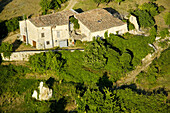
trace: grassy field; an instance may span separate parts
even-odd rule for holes
[[[14,17],[26,15],[28,16],[32,15],[33,16],[38,16],[36,15],[40,14],[41,8],[39,4],[40,0],[2,0],[2,2],[0,2],[0,20],[6,20]],[[63,10],[68,4],[68,2],[64,3],[66,4],[63,4],[61,9],[58,10]]]
[[[79,8],[83,10],[84,11],[85,11],[97,8],[104,8],[109,7],[110,9],[110,7],[114,9],[120,13],[120,14],[124,15],[128,15],[128,10],[130,9],[134,9],[138,7],[138,5],[140,5],[146,2],[149,2],[149,0],[126,0],[119,5],[117,4],[119,3],[114,2],[114,1],[110,3],[107,6],[106,3],[103,3],[98,6],[100,7],[97,7],[97,4],[92,1],[94,0],[78,0],[78,2],[74,7],[73,9],[79,9]],[[156,24],[157,24],[159,28],[164,28],[168,27],[167,24],[166,26],[163,18],[165,14],[165,13],[170,11],[170,7],[169,6],[170,0],[157,0],[156,2],[159,6],[162,5],[166,8],[166,10],[160,14],[155,17]]]

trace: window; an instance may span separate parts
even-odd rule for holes
[[[54,41],[57,43],[57,40]]]
[[[57,37],[60,38],[60,31],[57,31]]]
[[[41,36],[42,38],[45,37],[44,33],[41,33]]]
[[[49,45],[51,43],[48,41],[46,41],[46,44]]]

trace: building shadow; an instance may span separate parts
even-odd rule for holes
[[[0,45],[3,40],[8,34],[8,30],[5,24],[6,21],[0,21],[0,29],[1,27],[0,34]]]
[[[23,42],[17,39],[12,43],[13,47],[13,51],[17,50],[22,43]]]
[[[50,105],[50,113],[65,113],[69,112],[65,110],[66,105],[67,103],[67,99],[66,101],[65,97],[62,98],[58,101],[51,102],[53,103]]]
[[[74,10],[79,13],[85,12],[80,8]]]
[[[106,71],[102,77],[101,76],[98,82],[97,81],[97,85],[99,88],[101,90],[105,88],[112,88],[113,84],[113,82],[109,80],[109,76],[108,78],[107,73]]]
[[[119,12],[114,9],[110,7],[106,8],[103,8],[106,10],[110,13],[115,17],[121,19],[123,19]]]
[[[13,1],[11,0],[4,0],[0,1],[0,14],[2,12],[5,6],[11,2]]]
[[[134,84],[127,85],[123,85],[115,89],[124,89],[128,88],[132,90],[132,91],[137,93],[140,94],[146,95],[159,94],[163,93],[164,95],[168,96],[168,92],[164,90],[166,89],[165,88],[161,88],[155,89],[152,91],[147,91],[143,89],[138,89],[136,85],[137,84],[132,83]]]
[[[52,77],[50,77],[46,82],[46,83],[50,89],[54,89],[52,88],[55,81],[56,80]]]

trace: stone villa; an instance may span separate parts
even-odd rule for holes
[[[95,37],[99,37],[97,36],[104,38],[104,34],[107,30],[109,32],[107,33],[112,33],[116,34],[117,33],[122,34],[128,32],[127,25],[127,23],[122,22],[120,19],[116,18],[110,13],[107,10],[103,9],[93,9],[95,10],[85,11],[87,12],[77,13],[77,12],[73,10],[63,11],[47,15],[36,17],[30,19],[24,20],[19,22],[20,26],[20,28],[21,40],[28,44],[29,44],[38,49],[43,49],[57,47],[55,46],[66,47],[72,45],[74,45],[74,41],[76,40],[87,41],[92,41],[94,36]],[[80,26],[80,29],[75,32],[77,33],[74,32],[73,25],[69,20],[70,17],[73,17],[77,19]]]

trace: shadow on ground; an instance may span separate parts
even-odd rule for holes
[[[2,12],[5,6],[11,2],[13,1],[11,0],[4,0],[0,1],[0,14]]]
[[[65,97],[62,98],[58,101],[53,102],[50,106],[51,110],[49,111],[52,113],[67,113],[67,111],[65,109],[67,103],[67,99],[66,101]]]
[[[23,42],[17,39],[12,43],[13,47],[13,51],[17,50],[22,43]]]

